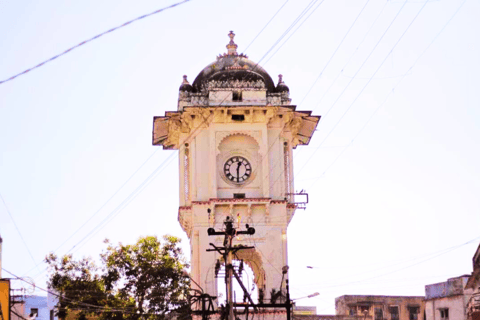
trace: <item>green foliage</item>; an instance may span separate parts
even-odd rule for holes
[[[60,259],[52,253],[46,257],[46,261],[50,268],[49,287],[59,293],[58,312],[59,318],[73,317],[79,320],[83,320],[91,316],[103,320],[117,320],[162,319],[173,310],[181,315],[189,314],[190,310],[186,302],[189,286],[189,279],[184,269],[188,266],[179,247],[180,240],[172,236],[164,236],[162,244],[155,236],[140,238],[134,245],[122,245],[114,246],[107,240],[107,248],[101,255],[101,269],[89,258],[85,258],[75,261],[69,254]]]

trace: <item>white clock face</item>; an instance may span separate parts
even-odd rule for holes
[[[230,181],[238,183],[242,183],[249,179],[252,173],[252,169],[251,165],[247,159],[241,156],[234,156],[227,160],[224,166],[224,174]]]

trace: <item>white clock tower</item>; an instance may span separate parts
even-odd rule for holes
[[[178,214],[179,222],[190,239],[191,251],[191,278],[213,297],[217,295],[215,264],[221,257],[217,252],[206,252],[211,243],[221,247],[224,237],[209,237],[206,230],[211,227],[221,231],[225,217],[229,216],[243,228],[247,224],[256,229],[256,234],[237,236],[233,242],[254,248],[238,251],[236,258],[242,260],[250,266],[254,273],[256,285],[267,302],[272,289],[280,290],[282,278],[282,268],[288,264],[287,253],[287,228],[296,210],[294,196],[292,150],[299,145],[307,145],[320,119],[307,111],[297,111],[295,106],[290,105],[289,91],[280,74],[277,86],[263,68],[242,54],[238,54],[233,32],[229,32],[230,41],[227,46],[228,52],[217,57],[215,61],[204,68],[190,85],[185,75],[180,88],[177,111],[168,112],[162,117],[155,117],[153,127],[153,145],[162,145],[164,149],[178,149],[179,153],[180,204]]]

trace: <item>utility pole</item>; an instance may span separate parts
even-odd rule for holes
[[[233,220],[231,217],[227,216],[224,222],[225,227],[223,231],[217,231],[213,228],[209,228],[207,232],[209,236],[220,235],[225,235],[223,247],[218,247],[211,243],[210,244],[214,249],[207,249],[207,251],[217,251],[222,255],[225,262],[226,274],[225,280],[227,297],[226,314],[225,320],[235,320],[234,309],[236,306],[247,308],[247,313],[249,307],[253,307],[256,312],[258,308],[285,308],[287,316],[286,320],[291,320],[292,302],[290,298],[289,285],[289,280],[286,278],[286,298],[284,303],[269,303],[271,304],[261,303],[255,304],[247,290],[233,266],[233,256],[235,252],[244,249],[252,249],[255,247],[239,245],[234,247],[232,244],[233,239],[236,235],[243,234],[252,235],[255,233],[255,229],[246,224],[246,231],[239,231],[233,228]],[[233,291],[233,278],[234,276],[242,288],[246,297],[249,301],[249,304],[238,304],[234,302]],[[284,276],[288,271],[288,267],[284,267],[282,270],[282,287]],[[207,213],[211,213],[210,208]]]
[[[242,234],[251,235],[255,234],[255,229],[246,224],[246,231],[238,231],[233,226],[233,219],[229,216],[227,216],[224,222],[225,227],[223,231],[217,231],[213,228],[209,228],[207,232],[209,236],[220,235],[225,235],[223,247],[217,247],[212,243],[209,244],[215,249],[207,249],[207,251],[218,251],[223,257],[225,262],[226,274],[225,278],[227,298],[226,312],[228,315],[227,320],[235,320],[234,313],[233,283],[233,275],[237,279],[247,297],[252,305],[254,305],[252,298],[246,289],[237,273],[235,271],[233,265],[233,256],[235,252],[244,249],[251,249],[255,247],[241,245],[233,247],[232,244],[234,236]],[[210,214],[210,209],[208,209],[208,213]]]

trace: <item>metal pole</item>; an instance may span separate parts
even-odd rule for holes
[[[227,300],[229,308],[228,312],[229,312],[228,320],[235,320],[234,316],[233,303],[233,271],[232,273],[233,266],[232,261],[233,263],[233,254],[231,250],[232,246],[232,235],[228,235],[228,240],[227,259],[226,263],[227,263],[227,296]]]
[[[286,302],[287,316],[287,320],[291,320],[291,305],[289,289],[289,281],[287,278],[286,283]]]

